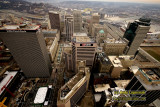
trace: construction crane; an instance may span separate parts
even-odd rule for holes
[[[4,105],[5,100],[6,102],[7,97],[3,97],[5,98],[1,101],[3,102],[0,102],[0,107],[6,107],[8,106]]]

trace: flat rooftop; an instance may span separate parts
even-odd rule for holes
[[[85,35],[81,35],[83,34],[79,35],[77,33],[75,37],[74,35],[72,40],[73,42],[82,43],[95,43],[95,39],[93,38],[88,37],[84,32]]]
[[[153,82],[160,81],[160,74],[159,69],[149,68],[142,68],[144,69],[139,69],[141,73],[145,76],[148,81]]]
[[[58,13],[57,11],[49,11],[49,13],[59,14]]]
[[[112,63],[114,67],[123,67],[121,62],[117,56],[108,56],[108,57]]]
[[[160,76],[159,69],[157,68],[142,68],[144,69],[140,68],[140,70],[139,68],[136,74],[138,75],[135,75],[135,76],[147,91],[152,90],[160,90]],[[142,75],[140,75],[141,72]]]
[[[49,33],[53,34],[51,33],[56,34],[58,31],[58,29],[50,29],[44,30],[43,28],[42,32],[47,34],[51,34]]]
[[[107,88],[110,88],[110,85],[108,84],[98,84],[94,85],[95,92],[102,92],[109,89]]]
[[[92,25],[95,27],[98,28],[104,28],[104,25],[98,24],[96,23]]]
[[[114,81],[118,87],[120,87],[125,88],[128,84],[130,81],[131,80],[114,80]]]
[[[87,36],[87,33],[73,33],[73,36]]]
[[[126,43],[121,39],[117,40],[113,38],[108,38],[102,41],[105,43],[110,43],[119,44]]]
[[[0,31],[3,30],[8,30],[6,31],[10,30],[14,30],[12,31],[17,30],[17,31],[24,30],[35,30],[39,29],[40,26],[38,25],[31,25],[21,24],[19,25],[5,25],[2,27],[0,27]]]

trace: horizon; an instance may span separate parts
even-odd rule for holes
[[[132,3],[143,4],[147,4],[160,5],[160,1],[158,0],[151,0],[153,1],[147,0],[129,0],[131,1],[125,0],[58,0],[60,1],[56,1],[57,2],[74,1],[73,2],[79,1],[94,2],[105,2],[120,3]],[[56,0],[25,0],[23,1],[37,2],[37,3],[40,2],[38,3],[42,2],[45,3],[43,2],[50,3],[54,3],[56,2],[54,1]]]
[[[160,4],[160,1],[158,0],[151,0],[153,1],[147,0],[129,0],[131,1],[125,0],[77,0],[80,1],[92,1],[105,2],[120,2],[124,3],[122,2],[131,3],[139,3],[152,4],[158,4],[156,3]]]

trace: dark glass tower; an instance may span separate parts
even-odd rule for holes
[[[127,29],[126,30],[126,31],[123,37],[127,39],[129,41],[128,45],[129,49],[127,53],[129,55],[134,55],[142,42],[143,42],[143,40],[148,32],[149,32],[150,26],[150,21],[152,20],[144,18],[140,18],[139,20],[135,20],[134,22],[129,24]]]

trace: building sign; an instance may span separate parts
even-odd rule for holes
[[[93,44],[80,44],[80,46],[93,46]]]

